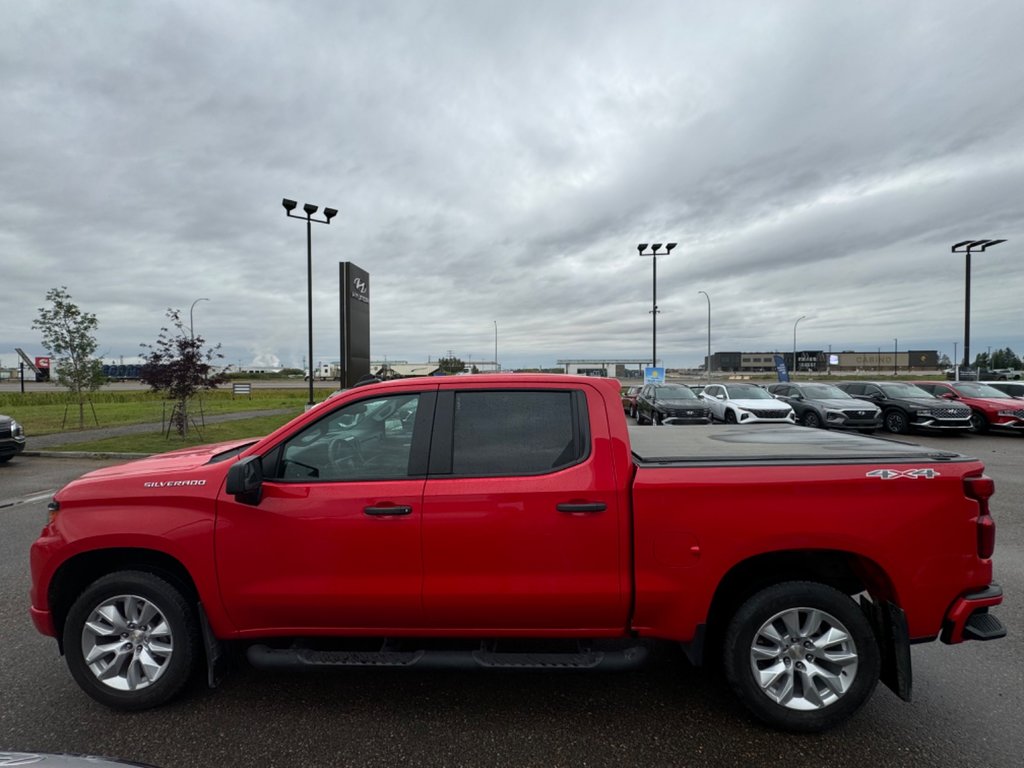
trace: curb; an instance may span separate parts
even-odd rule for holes
[[[18,455],[51,458],[67,458],[124,459],[129,460],[134,459],[146,458],[157,454],[134,453],[104,452],[68,451],[54,451],[37,450],[33,451],[24,451]]]

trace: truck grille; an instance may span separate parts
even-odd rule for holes
[[[929,408],[934,417],[939,418],[966,419],[970,418],[970,411],[957,408]]]
[[[9,426],[0,427],[0,439],[8,439],[12,437],[12,432]]]

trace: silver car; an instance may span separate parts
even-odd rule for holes
[[[807,427],[857,430],[866,434],[872,433],[881,427],[881,410],[877,405],[857,399],[835,386],[827,383],[798,383],[787,382],[770,384],[767,389],[778,399],[791,405],[799,423]]]

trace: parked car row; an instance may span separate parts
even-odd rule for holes
[[[637,424],[698,424],[718,421],[728,423],[795,423],[814,428],[855,430],[868,435],[881,428],[893,434],[908,434],[910,430],[983,433],[995,428],[1024,434],[1024,382],[857,381],[853,382],[821,383],[778,382],[763,386],[748,382],[723,382],[691,387],[679,384],[652,384],[623,391],[623,405],[626,412],[636,418]]]

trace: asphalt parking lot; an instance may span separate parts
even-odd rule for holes
[[[1004,640],[951,647],[935,643],[914,647],[914,702],[906,705],[881,686],[862,712],[845,726],[821,736],[793,736],[771,731],[748,719],[713,670],[695,670],[670,648],[662,649],[650,665],[633,673],[462,672],[366,670],[306,674],[257,672],[241,664],[214,692],[197,683],[183,698],[161,709],[129,715],[108,711],[81,694],[57,654],[55,642],[36,634],[27,616],[27,550],[43,523],[48,495],[65,481],[109,461],[21,457],[0,468],[0,749],[103,754],[164,766],[434,766],[744,766],[778,764],[805,766],[1018,766],[1024,750],[1020,714],[1024,709],[1024,525],[1020,501],[1024,492],[1024,436],[995,434],[982,436],[910,436],[909,440],[980,457],[998,486],[992,506],[998,529],[995,571],[1007,597],[997,613],[1010,632]]]

